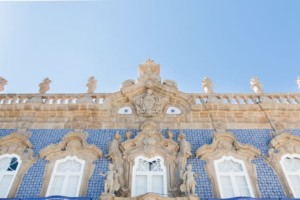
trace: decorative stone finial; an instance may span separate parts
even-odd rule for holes
[[[209,94],[213,93],[213,84],[210,78],[208,77],[204,77],[202,80],[202,85],[204,92]]]
[[[4,91],[5,84],[6,86],[8,81],[2,77],[0,77],[0,92]]]
[[[253,93],[259,94],[263,93],[263,90],[262,85],[258,78],[256,77],[254,77],[250,79],[250,81],[251,89],[255,92]]]
[[[296,80],[298,87],[299,91],[300,89],[300,77],[299,75],[297,80]]]
[[[96,90],[97,85],[97,81],[94,76],[91,76],[88,80],[87,84],[86,85],[87,89],[87,93],[91,94],[94,93],[95,89]]]
[[[50,83],[52,82],[49,78],[45,78],[39,85],[40,88],[39,91],[40,94],[45,94],[48,90],[49,92],[50,87]]]
[[[160,65],[155,63],[154,60],[148,59],[144,64],[140,64],[139,67],[139,81],[141,81],[150,79],[155,82],[160,81]]]

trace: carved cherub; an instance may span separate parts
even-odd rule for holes
[[[300,89],[300,77],[299,75],[297,80],[296,80],[298,87],[299,91]]]
[[[204,77],[202,80],[202,85],[204,92],[209,94],[213,93],[213,84],[210,78],[208,77]]]
[[[167,131],[168,138],[172,140],[174,135],[172,131],[168,128]]]
[[[129,129],[127,129],[126,135],[126,139],[129,140],[130,140],[132,135],[132,131]]]
[[[259,94],[264,92],[263,91],[262,85],[258,78],[256,77],[254,77],[250,79],[250,82],[251,88],[254,92],[255,93]]]
[[[86,85],[87,89],[87,93],[91,94],[94,93],[95,89],[96,90],[97,85],[97,81],[94,76],[91,76],[88,80],[87,84]]]
[[[104,193],[105,193],[109,194],[114,195],[115,192],[119,190],[120,186],[119,182],[118,184],[118,179],[119,173],[115,170],[114,169],[114,165],[110,163],[109,163],[108,167],[109,169],[110,170],[105,173],[100,173],[101,176],[106,177],[104,189]]]
[[[186,170],[181,177],[181,178],[183,181],[183,182],[180,187],[181,192],[184,192],[186,195],[195,194],[196,184],[197,186],[195,178],[198,176],[199,176],[199,174],[195,174],[192,170],[192,165],[188,165]]]
[[[50,83],[52,82],[49,78],[45,78],[39,85],[39,89],[40,87],[39,92],[41,94],[45,94],[48,90],[49,92],[50,87]]]
[[[0,77],[0,92],[4,91],[5,84],[6,86],[7,84],[7,80],[2,77]]]

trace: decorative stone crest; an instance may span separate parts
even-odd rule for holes
[[[50,83],[52,82],[49,78],[45,78],[39,85],[39,93],[41,94],[45,94],[48,90],[49,92],[50,87]]]
[[[6,86],[8,81],[2,77],[0,77],[0,92],[4,91],[5,86],[5,84]]]
[[[88,80],[87,84],[86,85],[87,89],[87,93],[91,94],[94,93],[97,87],[97,81],[94,76],[91,76]]]
[[[139,67],[139,81],[144,81],[150,79],[155,82],[160,82],[160,65],[155,63],[154,60],[148,59],[144,64],[140,64]]]
[[[208,93],[209,94],[213,93],[213,84],[210,78],[208,77],[204,77],[202,80],[202,87],[204,91],[204,93]]]
[[[260,81],[257,77],[254,77],[250,79],[250,81],[251,89],[255,92],[253,93],[259,94],[263,93],[263,87]]]
[[[137,113],[139,115],[146,117],[153,117],[161,115],[166,100],[163,98],[159,96],[155,95],[151,89],[147,89],[146,94],[143,94],[134,98],[134,102],[136,107]]]

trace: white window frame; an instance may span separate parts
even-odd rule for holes
[[[214,165],[217,178],[218,185],[220,192],[221,198],[233,198],[231,197],[224,197],[223,187],[222,187],[221,183],[220,176],[229,176],[232,183],[234,192],[234,196],[232,197],[240,197],[235,178],[235,176],[244,176],[246,180],[247,185],[250,193],[250,197],[251,197],[255,198],[253,190],[249,177],[248,173],[243,160],[235,159],[234,157],[230,156],[223,156],[221,159],[217,160],[214,161]],[[231,160],[240,164],[241,164],[243,172],[220,172],[218,169],[218,164],[224,161],[225,160]]]
[[[163,158],[159,156],[156,156],[151,158],[147,158],[143,156],[139,156],[135,158],[135,165],[133,166],[132,179],[132,197],[136,196],[137,195],[136,192],[135,187],[136,189],[136,176],[139,175],[146,175],[147,177],[147,191],[146,193],[152,192],[151,189],[152,176],[155,175],[159,175],[163,176],[163,194],[160,195],[165,196],[167,196],[167,174],[166,169]],[[146,160],[144,161],[151,162],[158,159],[162,160],[161,161],[161,168],[164,170],[162,171],[143,172],[141,172],[136,170],[138,166],[138,161],[139,159]]]
[[[53,182],[56,175],[65,176],[64,179],[63,188],[61,192],[61,194],[57,194],[58,195],[65,196],[66,188],[67,183],[70,176],[79,175],[79,179],[77,187],[76,195],[72,197],[78,197],[80,191],[83,174],[85,166],[85,160],[78,159],[77,156],[68,156],[63,159],[55,161],[55,166],[54,166],[49,184],[47,189],[46,196],[50,196],[49,192],[50,193]],[[74,160],[82,164],[81,171],[79,172],[57,172],[57,169],[59,165],[60,164],[67,161],[68,160]],[[56,195],[56,194],[51,194],[51,196]]]
[[[300,155],[298,154],[287,154],[282,156],[280,161],[281,167],[284,173],[284,175],[288,183],[289,187],[291,190],[294,197],[295,198],[300,198],[300,196],[297,196],[293,187],[292,186],[291,182],[288,176],[291,175],[297,175],[300,179],[300,169],[296,172],[289,172],[285,170],[283,163],[285,159],[289,157],[290,158],[299,158],[300,160]]]
[[[13,157],[17,158],[18,164],[18,165],[15,171],[3,171],[1,172],[0,170],[0,180],[2,180],[3,176],[8,175],[13,175],[13,177],[10,183],[8,188],[9,188],[5,194],[3,194],[3,197],[1,195],[0,198],[6,198],[7,198],[10,191],[12,187],[15,180],[17,174],[20,168],[21,162],[20,156],[15,154],[5,154],[0,156],[0,159],[4,157],[13,158]]]

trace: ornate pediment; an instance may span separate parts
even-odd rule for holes
[[[247,160],[251,160],[253,159],[260,154],[260,151],[251,145],[243,144],[237,141],[235,137],[232,133],[228,132],[223,132],[219,133],[215,133],[214,135],[212,144],[208,145],[208,144],[202,146],[198,149],[196,153],[196,157],[200,157],[200,158],[205,160],[210,159],[218,159],[222,157],[224,155],[232,155],[236,157],[241,157],[249,159]]]

